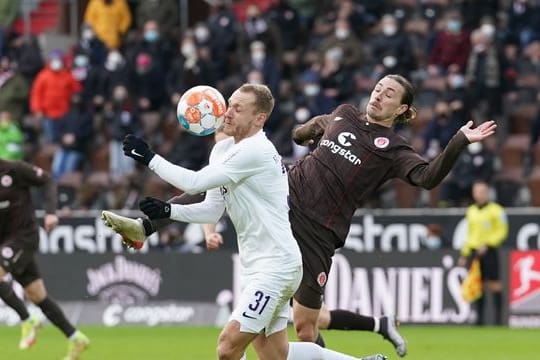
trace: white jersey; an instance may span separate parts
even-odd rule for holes
[[[237,233],[239,253],[244,274],[248,275],[260,272],[271,272],[288,271],[301,265],[301,253],[292,232],[288,216],[288,180],[286,170],[276,149],[261,130],[256,134],[237,143],[231,137],[218,142],[212,150],[209,165],[197,172],[191,171],[174,165],[157,155],[150,162],[149,167],[165,180],[186,192],[195,193],[208,190],[205,200],[201,204],[183,205],[172,205],[171,218],[179,221],[204,223],[217,222],[226,209]]]

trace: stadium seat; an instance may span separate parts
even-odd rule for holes
[[[537,111],[537,105],[534,103],[530,103],[517,106],[509,115],[509,129],[510,133],[517,134],[528,134],[530,130],[530,124],[532,120],[536,115]]]
[[[110,168],[109,159],[109,148],[108,143],[106,143],[96,148],[96,150],[92,151],[90,156],[90,160],[91,166],[93,171],[102,172],[109,172],[109,166]]]
[[[497,195],[497,201],[503,206],[509,207],[518,205],[519,193],[525,182],[523,174],[523,166],[508,167],[503,167],[499,173],[495,176],[494,185]]]
[[[522,168],[524,163],[524,159],[526,154],[529,150],[529,134],[510,134],[507,138],[500,150],[499,155],[501,160],[501,164],[503,168],[511,168],[518,167]]]
[[[38,152],[34,156],[31,162],[35,165],[47,171],[51,171],[52,161],[57,148],[56,144],[45,144],[40,147]]]
[[[394,179],[396,180],[392,180],[392,185],[395,191],[395,198],[397,207],[402,208],[413,208],[417,206],[418,199],[419,195],[419,189],[410,185],[403,181],[399,179]]]

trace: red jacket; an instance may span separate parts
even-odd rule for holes
[[[30,109],[32,113],[42,112],[45,117],[55,119],[59,119],[69,111],[70,101],[72,94],[82,90],[82,85],[72,76],[70,71],[66,69],[56,72],[47,66],[38,73],[38,74],[32,85],[30,97]]]
[[[469,38],[470,34],[464,30],[458,34],[453,34],[446,31],[441,31],[437,36],[435,43],[429,56],[429,64],[435,64],[444,67],[445,69],[452,64],[456,64],[460,66],[460,71],[463,72],[467,63],[471,47]]]

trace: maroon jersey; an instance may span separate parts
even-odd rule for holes
[[[7,161],[0,158],[0,244],[8,239],[15,237],[21,241],[26,242],[31,246],[37,247],[39,240],[38,224],[35,215],[35,210],[31,202],[31,195],[30,188],[34,186],[46,186],[47,212],[54,212],[55,208],[56,193],[54,185],[49,175],[40,168],[20,161]]]
[[[336,248],[343,246],[354,213],[377,188],[391,178],[399,178],[411,184],[431,188],[440,182],[448,172],[462,149],[468,142],[463,134],[457,138],[452,150],[442,154],[443,158],[430,164],[415,151],[408,142],[389,128],[367,121],[366,117],[355,106],[347,104],[338,107],[331,115],[331,120],[327,126],[321,139],[313,152],[295,164],[289,171],[290,199],[293,205],[315,221],[333,231],[337,237],[333,241]],[[412,169],[418,169],[416,176],[411,176]]]

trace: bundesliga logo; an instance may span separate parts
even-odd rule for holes
[[[511,254],[510,269],[510,308],[515,313],[535,313],[540,312],[540,251],[528,251],[522,252],[516,251]]]

